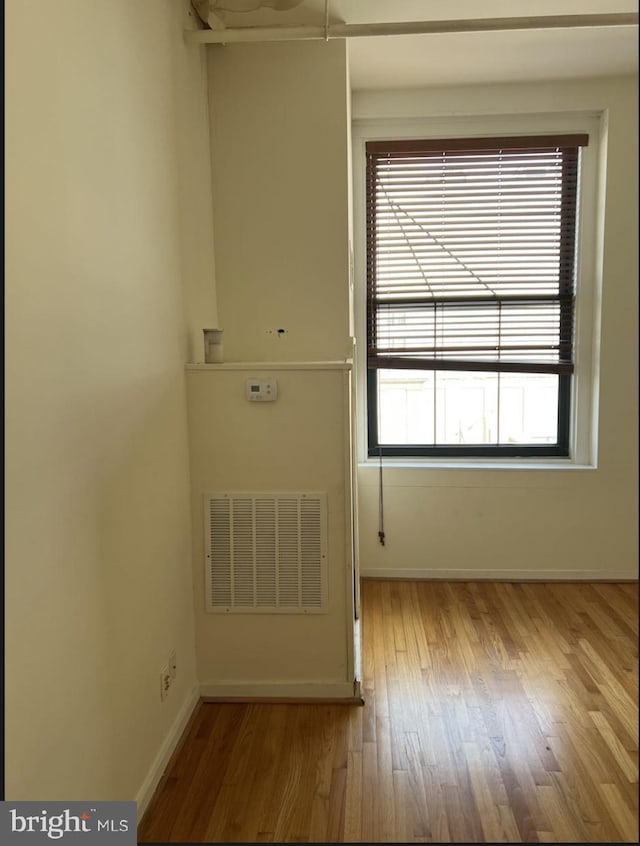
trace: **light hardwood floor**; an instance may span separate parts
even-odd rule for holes
[[[139,831],[140,842],[336,842],[349,841],[442,842],[638,842],[638,589],[636,584],[480,583],[411,582],[366,580],[362,592],[364,707],[337,705],[263,704],[202,704],[192,720],[187,739],[172,762]]]

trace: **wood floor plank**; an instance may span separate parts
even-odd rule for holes
[[[259,705],[250,705],[247,709],[238,731],[233,749],[214,808],[206,828],[205,839],[210,842],[232,842],[252,839],[251,835],[255,821],[243,812],[251,793],[251,781],[254,774],[253,761],[262,760],[261,749],[263,738],[258,730],[261,709]]]
[[[431,668],[431,654],[426,640],[424,627],[421,625],[416,625],[416,621],[420,619],[419,599],[416,582],[411,584],[409,595],[402,604],[403,616],[403,623],[406,630],[410,630],[414,639],[419,658],[419,665],[421,669],[427,669]]]
[[[345,803],[347,788],[347,767],[332,770],[332,776],[328,809],[327,829],[325,838],[321,838],[319,842],[340,842],[346,829],[345,822]]]
[[[345,842],[362,842],[362,810],[363,806],[362,775],[363,753],[359,751],[351,751],[349,755],[345,791],[345,820],[343,838]]]
[[[567,807],[556,787],[551,785],[537,787],[538,798],[543,809],[551,824],[555,842],[568,843],[574,842],[581,843],[589,843],[588,834],[580,820]]]
[[[620,839],[620,833],[615,821],[611,816],[598,790],[598,778],[608,779],[608,770],[602,759],[602,748],[595,749],[591,741],[593,734],[587,740],[582,732],[576,734],[569,727],[562,735],[551,740],[558,759],[561,763],[561,771],[551,774],[551,783],[571,818],[575,820],[580,829],[585,831],[584,839],[588,842],[596,842]]]
[[[138,830],[139,842],[543,842],[548,843],[637,842],[638,826],[638,588],[636,584],[419,582],[368,580],[362,584],[362,634],[364,707],[315,704],[202,704],[190,724],[185,742],[170,764]]]
[[[409,773],[404,770],[394,770],[392,774],[393,784],[393,801],[395,825],[394,838],[396,842],[403,843],[409,842],[411,837],[409,816],[410,798]]]
[[[378,717],[376,724],[376,770],[377,774],[376,785],[377,798],[376,811],[376,830],[378,834],[377,839],[384,841],[392,840],[396,829],[393,776],[392,755],[392,740],[391,729],[388,717]]]
[[[203,840],[211,813],[211,809],[216,802],[222,785],[227,764],[232,758],[236,735],[244,719],[248,705],[224,705],[214,711],[210,711],[206,706],[200,706],[205,718],[211,725],[210,730],[203,733],[206,739],[206,744],[195,766],[189,767],[185,765],[181,775],[176,775],[180,792],[174,802],[166,801],[167,808],[173,808],[173,820],[167,834],[163,831],[160,840],[169,840],[174,842]],[[188,739],[184,746],[186,752],[191,745]],[[176,773],[181,770],[179,760],[175,768]],[[161,793],[162,804],[165,805],[165,798]]]
[[[622,840],[637,843],[639,839],[639,833],[637,809],[632,810],[622,797],[618,787],[614,784],[605,783],[600,786],[600,790],[606,803],[622,834]]]
[[[477,743],[464,743],[465,758],[468,764],[474,802],[478,809],[484,835],[487,842],[522,842],[510,808],[504,804],[498,802],[492,788],[492,775],[488,769],[486,756],[482,754]]]
[[[629,584],[595,584],[594,588],[599,597],[607,604],[608,610],[614,620],[623,620],[634,635],[638,635],[640,624],[635,594],[635,585]]]
[[[257,728],[263,742],[261,759],[255,762],[255,771],[251,783],[251,795],[249,800],[254,811],[253,815],[248,815],[248,820],[253,822],[252,828],[256,839],[265,837],[274,838],[278,811],[273,802],[274,788],[280,775],[281,756],[284,750],[293,712],[293,706],[280,704],[272,709],[258,708],[260,720]]]
[[[616,736],[614,731],[604,715],[599,711],[590,711],[589,715],[614,757],[624,775],[630,783],[637,783],[638,779],[638,769],[637,762],[634,762],[624,746]]]
[[[579,642],[580,647],[589,662],[588,666],[594,667],[601,677],[597,684],[600,691],[620,721],[634,738],[638,737],[639,725],[637,703],[633,699],[633,692],[628,692],[620,681],[619,674],[610,668],[588,640],[581,638]]]

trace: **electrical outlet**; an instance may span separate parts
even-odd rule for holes
[[[173,650],[170,655],[168,664],[171,677],[172,681],[176,680],[177,672],[177,657],[176,652],[177,651]]]
[[[172,682],[171,672],[169,667],[167,666],[161,670],[160,681],[160,696],[162,702],[167,698]]]

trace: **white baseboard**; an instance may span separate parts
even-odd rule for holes
[[[256,682],[211,682],[203,682],[200,686],[200,695],[204,697],[236,699],[301,699],[319,699],[352,699],[359,701],[360,694],[359,683],[347,682],[324,683]]]
[[[360,576],[365,579],[374,579],[436,580],[449,581],[480,581],[485,580],[508,581],[634,581],[638,581],[638,573],[634,572],[618,570],[604,570],[600,571],[584,570],[461,570],[391,569],[360,569]]]
[[[152,798],[170,759],[194,711],[200,700],[200,688],[196,684],[188,695],[169,731],[136,797],[137,804],[138,822],[140,822]]]

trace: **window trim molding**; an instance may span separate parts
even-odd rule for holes
[[[589,133],[589,145],[582,150],[581,190],[578,211],[580,223],[576,243],[576,254],[579,282],[574,318],[576,374],[573,378],[571,412],[569,428],[569,457],[552,452],[546,456],[536,447],[534,457],[524,448],[516,448],[513,455],[507,455],[503,446],[494,455],[484,449],[482,455],[437,455],[437,448],[424,455],[409,445],[405,454],[389,455],[383,459],[392,466],[439,467],[491,468],[556,467],[597,467],[598,354],[599,350],[602,271],[603,208],[607,117],[606,111],[566,111],[558,113],[541,113],[447,117],[354,119],[352,126],[354,221],[356,366],[356,453],[359,466],[378,463],[379,457],[368,455],[368,418],[366,340],[366,273],[365,146],[367,141],[428,138],[528,136],[532,135]]]

